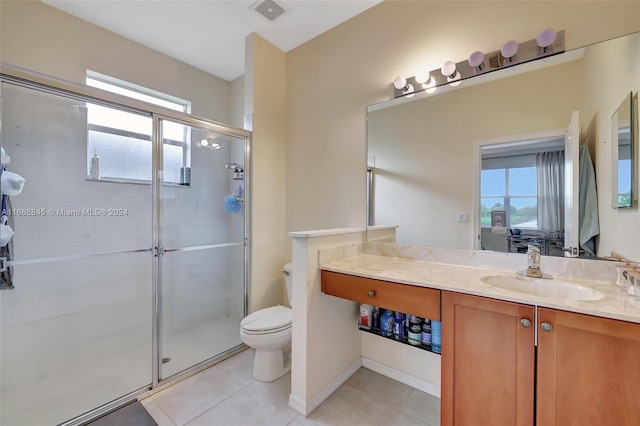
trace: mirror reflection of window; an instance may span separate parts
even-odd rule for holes
[[[633,132],[633,93],[629,92],[625,97],[611,117],[612,132],[612,167],[613,171],[612,194],[612,204],[613,208],[629,208],[633,207],[633,164],[634,150],[633,141],[634,137]]]
[[[564,140],[561,136],[513,142],[488,144],[481,148],[482,157],[480,183],[481,239],[482,247],[488,250],[518,252],[529,243],[540,244],[545,254],[552,254],[547,248],[547,237],[553,238],[562,233],[564,225]],[[506,236],[497,236],[492,230],[492,212],[505,210],[507,232]]]
[[[511,168],[485,169],[484,162],[481,178],[481,227],[491,227],[490,211],[495,210],[506,210],[507,227],[517,226],[521,228],[537,229],[537,171],[535,166],[515,167]],[[507,156],[504,162],[509,163]],[[535,163],[535,156],[532,157]]]

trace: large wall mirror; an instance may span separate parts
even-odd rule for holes
[[[635,133],[633,91],[625,96],[623,100],[612,116],[612,169],[613,173],[612,204],[613,208],[631,208],[634,206],[633,201],[633,195],[635,191],[634,166],[634,155],[635,147],[633,142],[635,139]]]
[[[529,241],[544,246],[545,254],[563,256],[564,237],[572,228],[578,234],[581,257],[602,258],[619,257],[640,261],[640,215],[637,208],[621,217],[615,215],[625,210],[612,209],[612,177],[611,118],[623,98],[640,87],[640,32],[573,50],[542,60],[527,63],[466,80],[456,87],[442,86],[432,93],[420,93],[411,98],[399,98],[368,106],[368,225],[397,225],[397,244],[520,252]],[[505,211],[506,227],[498,232],[491,225],[492,212]],[[581,160],[592,165],[590,173],[577,168]],[[559,164],[558,168],[543,169],[543,161]],[[557,191],[548,184],[553,174]],[[575,145],[568,151],[567,139],[572,139]]]

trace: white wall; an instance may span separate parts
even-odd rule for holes
[[[474,50],[492,51],[498,49],[507,40],[531,40],[543,29],[551,27],[566,30],[566,48],[571,49],[640,30],[640,2],[597,2],[575,1],[537,2],[508,2],[386,1],[287,53],[287,230],[312,229],[365,225],[366,106],[392,97],[392,81],[399,74],[414,75],[419,68],[438,69],[445,60],[462,61]]]

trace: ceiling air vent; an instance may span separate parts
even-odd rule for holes
[[[287,11],[273,0],[266,0],[262,1],[259,1],[251,7],[260,14],[269,20],[273,21],[277,18],[285,13]]]

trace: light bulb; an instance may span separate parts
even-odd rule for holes
[[[200,141],[200,145],[204,147],[208,146],[208,142],[207,139],[203,139]]]
[[[453,76],[456,72],[456,64],[452,61],[448,61],[443,64],[443,65],[441,69],[441,73],[445,76],[450,77],[448,76]]]
[[[476,67],[481,68],[484,63],[484,56],[483,52],[479,51],[475,51],[469,56],[468,61],[468,62],[470,66],[476,68]]]
[[[398,90],[402,90],[406,88],[407,86],[406,78],[402,76],[398,76],[394,81],[394,87]]]
[[[519,48],[519,44],[515,41],[512,40],[507,42],[502,46],[501,53],[504,58],[512,58],[517,52]]]
[[[414,78],[418,84],[424,84],[430,79],[430,75],[429,73],[425,71],[417,72]]]
[[[548,47],[553,44],[556,39],[557,35],[556,31],[552,29],[546,29],[540,33],[536,39],[537,45],[543,49]]]

